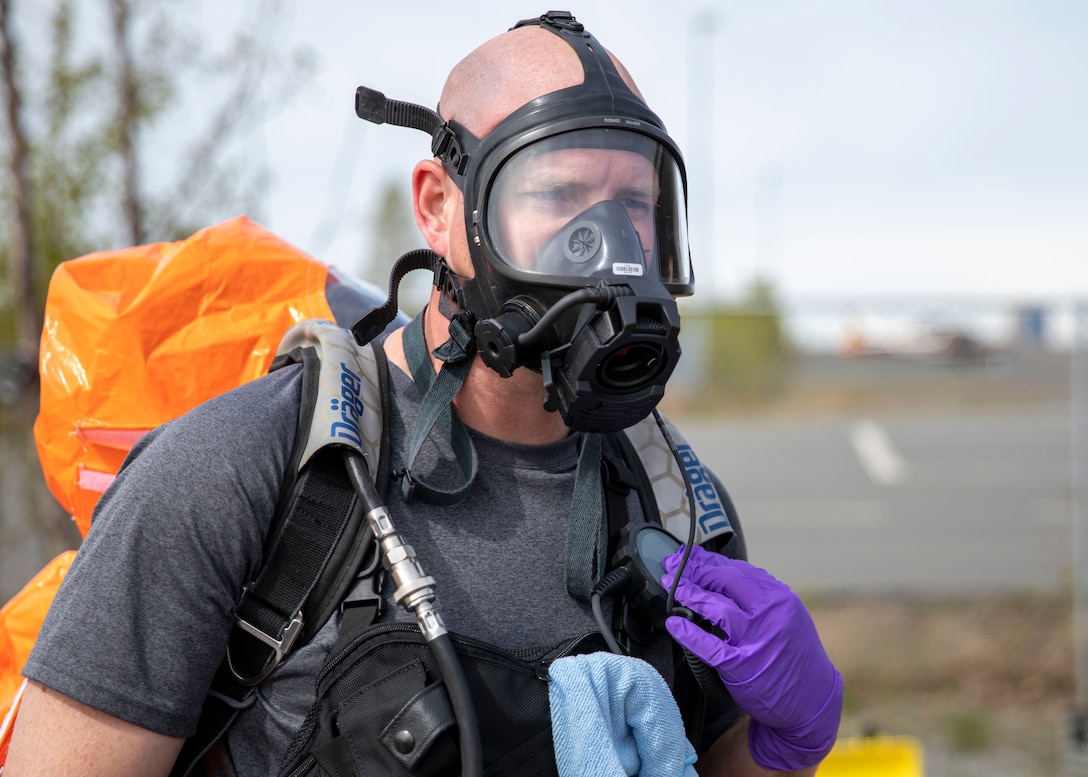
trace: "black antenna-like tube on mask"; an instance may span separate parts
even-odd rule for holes
[[[356,91],[355,106],[357,117],[376,124],[388,123],[397,126],[421,130],[432,135],[436,128],[444,123],[438,113],[426,107],[411,103],[387,99],[384,94],[364,86],[359,86]]]

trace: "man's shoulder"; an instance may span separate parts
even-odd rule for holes
[[[303,373],[302,365],[292,364],[264,375],[202,402],[180,418],[190,417],[220,419],[225,416],[234,417],[243,422],[291,410],[296,416],[301,397]]]

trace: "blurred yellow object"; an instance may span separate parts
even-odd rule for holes
[[[881,736],[840,739],[820,766],[817,772],[818,777],[924,777],[923,745],[917,738],[909,736]]]

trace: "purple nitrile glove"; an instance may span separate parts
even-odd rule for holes
[[[793,771],[819,763],[835,743],[841,714],[843,686],[841,677],[824,650],[813,621],[799,597],[789,587],[760,568],[694,546],[676,591],[675,600],[725,631],[724,640],[682,617],[672,616],[665,621],[668,632],[682,646],[716,670],[739,707],[750,716],[749,747],[755,762],[767,769]],[[663,584],[671,587],[684,548],[665,558]]]

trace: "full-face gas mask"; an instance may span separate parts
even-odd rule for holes
[[[536,24],[562,37],[578,53],[585,75],[582,84],[546,94],[517,109],[481,140],[455,121],[446,122],[426,107],[393,101],[363,86],[356,93],[356,111],[364,119],[423,129],[432,134],[432,150],[462,192],[474,277],[457,276],[440,257],[435,263],[435,285],[444,293],[443,312],[468,314],[480,356],[489,367],[506,378],[522,365],[543,373],[545,409],[559,411],[570,428],[582,431],[617,431],[640,421],[658,404],[679,357],[679,316],[674,297],[694,291],[686,231],[686,180],[682,157],[657,116],[626,86],[604,49],[569,13],[553,12],[515,26]],[[426,252],[416,252],[407,269],[427,266]],[[392,302],[401,271],[394,267],[390,296]],[[360,339],[378,322],[354,329]]]

